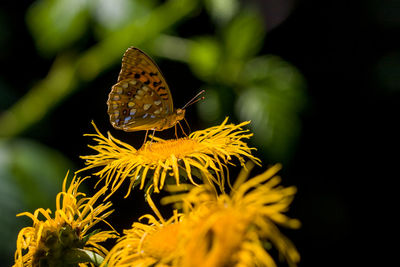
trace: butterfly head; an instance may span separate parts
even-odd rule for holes
[[[183,109],[177,108],[175,112],[176,120],[179,121],[184,119],[185,113],[185,109]]]
[[[173,112],[164,118],[158,127],[155,127],[155,129],[160,131],[172,127],[178,123],[179,121],[184,119],[185,114],[185,110],[183,109],[177,108],[179,109],[174,109],[174,112]]]

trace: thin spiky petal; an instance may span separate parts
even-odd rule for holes
[[[116,238],[117,234],[110,224],[105,220],[113,211],[108,209],[111,207],[111,202],[106,203],[96,204],[100,196],[105,192],[106,188],[100,190],[92,197],[87,197],[85,194],[78,191],[78,187],[86,178],[73,178],[67,188],[67,174],[64,180],[62,190],[56,197],[56,209],[53,217],[51,210],[40,208],[33,213],[25,212],[19,214],[16,216],[26,216],[32,219],[33,223],[32,227],[25,227],[19,232],[17,240],[17,248],[15,254],[15,262],[14,266],[22,267],[27,266],[38,266],[39,262],[45,261],[49,264],[57,265],[59,263],[64,261],[63,257],[65,252],[77,248],[92,251],[100,255],[105,256],[108,251],[100,243],[105,241],[110,238]],[[104,222],[110,226],[112,230],[89,233],[89,231],[99,222]]]
[[[188,180],[196,185],[195,177],[208,183],[215,183],[223,192],[227,170],[227,165],[233,165],[233,158],[237,159],[242,166],[247,158],[260,165],[260,160],[251,154],[255,148],[249,148],[244,141],[253,135],[242,128],[250,122],[243,122],[237,125],[227,123],[227,117],[221,125],[194,132],[187,137],[171,140],[165,140],[154,137],[152,142],[148,142],[138,150],[127,144],[113,137],[108,132],[108,137],[104,136],[93,123],[96,133],[86,135],[92,137],[98,144],[94,146],[88,146],[98,153],[94,155],[81,156],[87,166],[77,172],[79,172],[99,167],[102,169],[93,174],[99,176],[99,182],[105,179],[105,187],[111,187],[111,195],[119,188],[126,179],[130,179],[131,186],[137,183],[138,176],[140,178],[140,189],[143,189],[148,179],[152,179],[152,183],[155,192],[160,192],[169,177],[175,178],[175,183],[179,184],[183,171],[186,175]],[[127,195],[131,192],[129,188]]]

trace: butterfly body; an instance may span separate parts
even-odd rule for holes
[[[143,130],[154,130],[161,131],[172,127],[185,117],[185,109],[174,109],[173,104],[172,97],[168,86],[161,72],[155,62],[143,52],[137,48],[131,47],[125,53],[123,57],[121,71],[118,78],[118,82],[113,86],[109,95],[107,103],[111,124],[116,128],[129,132]]]

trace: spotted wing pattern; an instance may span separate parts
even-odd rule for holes
[[[115,128],[127,131],[132,131],[156,129],[162,129],[165,118],[173,112],[173,102],[169,88],[161,72],[152,59],[139,49],[132,47],[127,49],[123,57],[121,71],[118,78],[118,82],[112,87],[107,103],[111,123]]]

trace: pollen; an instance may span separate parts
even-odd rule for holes
[[[178,158],[183,158],[188,155],[196,151],[201,151],[205,149],[205,146],[195,140],[192,140],[188,138],[183,138],[179,139],[173,140],[168,140],[164,142],[160,143],[155,143],[147,144],[137,151],[142,155],[142,156],[150,161],[159,160],[164,160],[168,159],[171,155],[175,155]]]

